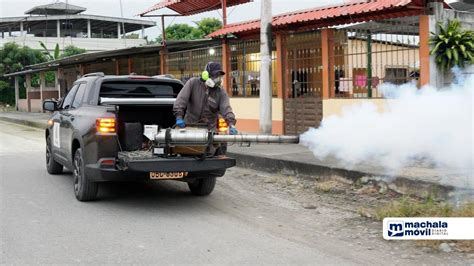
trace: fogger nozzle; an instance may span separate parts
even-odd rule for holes
[[[205,129],[164,129],[159,131],[157,135],[155,135],[155,140],[159,143],[164,143],[174,145],[204,145],[212,143],[251,143],[284,144],[299,143],[299,136],[281,135],[271,135],[249,134],[227,135],[220,135]]]
[[[230,143],[243,143],[247,142],[256,143],[267,143],[284,144],[299,143],[299,136],[279,135],[270,135],[248,134],[240,134],[236,135],[213,135],[213,141],[219,143],[223,142]]]

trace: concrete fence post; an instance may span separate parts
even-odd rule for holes
[[[19,101],[19,83],[18,76],[15,76],[14,78],[15,94],[15,108],[17,112],[19,109],[19,105],[18,107]]]

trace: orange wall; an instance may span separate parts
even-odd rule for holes
[[[238,119],[237,117],[237,122],[236,126],[237,128],[240,132],[249,133],[259,133],[259,120],[257,119]],[[272,124],[272,133],[275,134],[283,134],[283,121],[273,121]]]
[[[259,133],[259,108],[260,104],[259,102],[259,98],[252,98],[230,97],[230,103],[234,112],[236,116],[237,122],[236,126],[239,131],[251,133]],[[279,98],[272,98],[272,132],[275,134],[283,134],[283,99]]]

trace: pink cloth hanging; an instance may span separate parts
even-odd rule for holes
[[[365,75],[356,75],[355,82],[355,86],[361,87],[365,87],[367,84],[367,76]]]

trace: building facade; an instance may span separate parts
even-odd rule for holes
[[[43,42],[49,50],[53,50],[58,43],[61,49],[67,46],[71,45],[91,51],[100,51],[144,45],[147,43],[144,37],[144,29],[155,26],[153,21],[84,14],[85,8],[61,2],[55,2],[55,3],[33,7],[25,12],[26,16],[18,17],[4,17],[0,18],[0,29],[1,33],[0,46],[8,42],[12,42],[35,49],[42,49],[39,42]],[[127,37],[127,33],[136,32],[138,38],[131,39]]]

